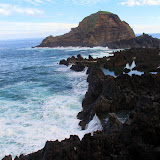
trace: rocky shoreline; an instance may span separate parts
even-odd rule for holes
[[[130,70],[129,68],[127,71],[125,67],[127,63],[131,65],[133,61],[137,64],[136,65],[133,69],[133,70],[144,71],[145,73],[154,72],[158,72],[160,71],[159,67],[160,61],[160,49],[158,48],[130,48],[132,49],[127,49],[118,51],[113,53],[114,55],[109,57],[97,58],[93,58],[89,55],[88,59],[84,59],[81,55],[77,55],[77,58],[73,56],[69,58],[66,61],[65,59],[61,60],[59,64],[66,65],[66,66],[71,65],[72,65],[71,69],[75,71],[80,71],[84,70],[85,67],[97,66],[98,67],[107,69],[111,71],[114,71],[116,75],[119,75],[123,73],[124,72],[129,72]]]
[[[83,129],[93,118],[95,114],[98,116],[103,127],[103,131],[96,131],[92,137],[91,134],[86,134],[81,141],[76,135],[69,136],[71,137],[62,141],[47,141],[43,149],[28,155],[21,155],[14,160],[90,160],[95,160],[99,159],[104,160],[133,160],[137,159],[154,160],[160,160],[160,73],[154,74],[148,73],[153,70],[159,72],[159,53],[159,49],[140,48],[142,49],[132,49],[116,52],[114,56],[94,59],[90,56],[86,60],[78,54],[77,58],[73,57],[61,61],[60,64],[64,64],[66,65],[73,64],[72,69],[77,71],[81,71],[87,66],[89,67],[87,72],[88,76],[87,80],[89,84],[88,89],[82,103],[83,110],[76,116],[81,120],[80,124]],[[136,62],[136,69],[142,70],[146,73],[141,76],[135,75],[130,76],[124,73],[124,68],[125,64],[134,61]],[[115,77],[110,76],[106,76],[100,68],[101,67],[117,70],[119,68],[123,68],[120,72],[119,76]],[[128,116],[125,122],[123,123],[119,120],[116,114],[116,111],[124,111],[124,110],[128,111]],[[12,160],[12,156],[10,155],[3,158],[3,160]]]

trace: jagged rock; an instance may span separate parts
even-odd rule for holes
[[[153,37],[148,35],[149,34],[142,34],[142,35],[135,38],[132,38],[127,40],[123,40],[112,42],[107,44],[108,47],[112,49],[127,48],[145,48],[143,47],[150,48],[160,48],[160,39],[154,38]]]
[[[90,54],[88,57],[89,61],[93,61],[94,59]]]
[[[88,98],[86,97],[91,97],[88,95],[91,95],[92,99],[95,101],[98,97],[102,91],[103,80],[105,75],[104,74],[101,69],[100,69],[96,67],[92,67],[91,72],[88,77],[87,80],[89,83],[88,91],[87,92],[85,96],[84,102],[83,100],[82,105],[85,106],[85,103],[87,104],[86,105],[90,104],[88,103],[85,102],[85,98],[86,99]]]
[[[67,62],[70,63],[74,63],[77,59],[76,60],[75,56],[71,56],[73,57],[67,58]]]
[[[119,132],[122,127],[122,122],[120,122],[120,121],[116,115],[114,114],[116,113],[109,113],[108,115],[108,119],[107,124],[104,125],[103,129],[105,134],[112,134],[118,132]]]
[[[114,71],[116,75],[120,75],[124,72],[128,73],[130,70],[126,68],[125,67],[128,62],[131,65],[133,62],[137,65],[131,70],[136,70],[141,71],[146,73],[155,72],[160,72],[159,63],[160,65],[160,57],[159,55],[160,49],[156,48],[155,49],[147,48],[133,48],[131,49],[127,49],[122,51],[118,51],[113,54],[115,55],[110,57],[96,58],[94,59],[93,57],[89,56],[89,59],[84,59],[81,55],[77,56],[80,58],[75,58],[73,55],[72,57],[65,60],[60,61],[60,64],[64,64],[64,65],[80,63],[80,64],[86,66],[84,67],[89,67],[87,73],[88,74],[93,66],[101,68],[105,68],[111,70],[109,71]]]
[[[153,152],[154,158],[155,160],[159,160],[160,158],[160,146],[159,146],[155,148],[154,148]]]
[[[111,58],[107,61],[103,61],[102,66],[103,64],[104,68],[115,71],[116,72],[119,74],[122,72],[123,72],[124,68],[127,63],[131,64],[134,60],[136,65],[137,66],[133,69],[136,70],[141,71],[150,72],[154,70],[158,71],[157,69],[159,66],[160,62],[159,49],[157,48],[153,49],[149,48],[130,48],[132,49],[128,49],[121,51],[116,52],[115,51],[114,56],[110,57]]]
[[[77,65],[77,62],[74,66],[73,64],[70,69],[75,71],[80,72],[84,70],[85,68],[85,67],[83,64],[79,63]]]
[[[64,65],[68,66],[69,65],[68,61],[67,61],[63,59],[63,61],[62,59],[59,63],[60,65]]]
[[[101,115],[101,114],[110,112],[111,110],[112,103],[102,95],[96,100],[96,102],[94,104],[95,108],[95,112],[97,115]]]
[[[133,157],[133,159],[154,159],[155,155],[153,154],[154,146],[158,146],[160,143],[160,114],[159,116],[160,110],[160,104],[156,102],[154,102],[150,99],[146,97],[141,97],[139,100],[135,109],[130,115],[127,121],[124,123],[123,128],[121,131],[120,139],[128,146],[128,149]]]
[[[93,67],[91,69],[90,67],[89,75],[87,79],[89,83],[88,91],[87,92],[84,99],[83,98],[82,104],[83,110],[76,116],[82,121],[79,123],[82,127],[82,129],[85,129],[85,125],[89,123],[92,119],[95,114],[101,119],[102,115],[106,114],[106,115],[110,112],[114,112],[122,110],[126,110],[130,111],[134,109],[138,101],[139,97],[143,95],[143,96],[150,97],[151,99],[160,103],[160,96],[159,92],[160,88],[160,76],[159,74],[155,75],[147,74],[141,75],[143,76],[133,75],[131,78],[129,75],[125,74],[121,75],[116,78],[115,78],[111,76],[104,76],[104,74],[100,72],[100,69],[95,69],[97,68]]]
[[[83,58],[79,53],[77,56],[77,60],[80,61],[84,60],[83,59]]]
[[[125,73],[129,73],[130,71],[130,69],[125,68],[124,71]]]
[[[160,142],[160,104],[146,97],[140,97],[134,110],[130,114],[128,118],[123,125],[113,113],[109,114],[109,120],[106,126],[106,133],[102,132],[95,132],[92,137],[91,134],[86,134],[80,142],[79,138],[76,136],[72,136],[68,139],[66,139],[60,142],[58,141],[50,141],[46,142],[45,147],[40,151],[24,156],[22,155],[18,158],[17,156],[16,160],[63,160],[61,159],[68,160],[95,160],[100,159],[109,160],[113,159],[114,160],[133,160],[137,159],[154,160],[159,160],[159,156],[160,148],[159,150]]]
[[[67,46],[87,46],[91,47],[96,46],[103,46],[110,42],[119,41],[124,39],[127,40],[135,37],[135,35],[133,31],[130,27],[126,22],[120,20],[118,16],[114,14],[109,12],[100,11],[87,17],[82,20],[77,28],[72,28],[70,32],[65,34],[61,36],[55,36],[57,37],[50,36],[44,39],[41,44],[36,47],[48,47]]]
[[[12,156],[10,155],[6,156],[1,160],[12,160]]]

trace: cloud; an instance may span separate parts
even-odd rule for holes
[[[23,0],[23,1],[36,5],[41,4],[45,4],[47,2],[56,2],[53,0]]]
[[[71,1],[75,4],[82,5],[95,4],[103,1],[101,0],[73,0]]]
[[[98,3],[102,3],[110,1],[108,0],[65,0],[63,1],[67,2],[71,4],[82,5],[94,5]]]
[[[160,5],[160,0],[126,0],[120,3],[122,5],[133,6],[137,6],[135,5],[139,6],[146,5],[152,6],[150,5]]]
[[[32,15],[36,15],[43,14],[44,12],[38,9],[34,8],[21,7],[17,5],[13,5],[9,4],[0,3],[0,14],[7,16],[12,14],[15,13],[21,14]]]
[[[71,28],[77,27],[79,25],[77,24],[56,23],[32,23],[10,22],[2,22],[1,20],[0,25],[0,39],[11,39],[20,38],[18,39],[27,38],[32,38],[45,37],[51,35],[55,36],[63,34],[69,32]],[[10,27],[11,26],[13,27]]]
[[[147,33],[159,33],[159,31],[160,25],[133,25],[132,27],[135,33],[144,33],[142,32]]]

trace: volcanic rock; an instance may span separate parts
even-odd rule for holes
[[[122,123],[115,114],[116,113],[109,113],[108,115],[109,117],[106,125],[104,125],[103,129],[105,134],[109,134],[119,132],[122,127]]]
[[[109,43],[122,40],[128,40],[135,37],[135,35],[133,31],[130,27],[126,22],[120,20],[120,18],[116,15],[112,13],[103,11],[100,11],[87,17],[82,20],[77,28],[72,28],[70,32],[65,34],[61,36],[55,36],[57,37],[50,36],[44,39],[41,44],[36,47],[52,47],[65,46],[63,47],[72,46],[87,46],[91,47],[96,46],[106,46],[107,43]]]
[[[1,160],[12,160],[12,156],[10,155],[6,156]]]
[[[85,67],[84,65],[80,63],[75,63],[77,64],[73,64],[70,68],[72,70],[79,72],[83,71]]]
[[[116,78],[110,76],[106,76],[102,73],[101,72],[99,68],[93,67],[94,68],[90,69],[90,73],[87,80],[89,84],[88,90],[82,103],[83,110],[76,116],[82,121],[79,123],[82,127],[82,129],[85,129],[85,125],[91,121],[95,114],[96,114],[102,121],[101,116],[110,112],[114,112],[122,110],[125,110],[130,111],[134,109],[141,95],[148,97],[155,101],[160,102],[160,96],[159,92],[160,88],[160,74],[155,75],[149,74],[145,74],[141,76],[135,75],[134,74],[131,78],[129,75],[123,74],[119,76]]]
[[[145,48],[143,47],[148,48],[160,48],[160,39],[154,38],[153,37],[143,33],[143,34],[137,37],[126,40],[122,40],[108,43],[107,44],[106,46],[112,49],[127,48]]]
[[[104,160],[133,160],[137,159],[154,160],[159,160],[160,156],[159,154],[160,138],[160,104],[155,101],[153,101],[149,98],[142,96],[137,103],[136,107],[130,114],[128,118],[123,125],[114,114],[109,114],[109,120],[106,126],[105,126],[107,130],[104,131],[107,133],[101,132],[95,132],[93,136],[90,134],[86,134],[81,141],[77,136],[69,136],[71,137],[60,142],[58,140],[53,142],[54,141],[47,141],[43,149],[25,156],[26,155],[21,155],[20,157],[16,157],[15,160],[76,160],[95,160],[99,159]]]

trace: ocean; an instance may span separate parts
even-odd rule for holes
[[[0,159],[6,155],[11,154],[14,156],[22,154],[28,154],[43,148],[47,140],[62,140],[71,136],[69,135],[78,135],[81,139],[84,134],[101,128],[99,119],[95,116],[88,126],[85,131],[81,131],[77,117],[78,112],[82,111],[82,99],[83,99],[88,87],[88,83],[86,81],[87,77],[86,72],[87,68],[82,72],[74,72],[68,67],[63,65],[59,65],[59,61],[63,59],[80,54],[85,58],[87,58],[89,54],[94,57],[98,57],[109,56],[114,50],[102,47],[89,48],[73,47],[63,48],[63,47],[51,49],[47,48],[31,48],[41,43],[42,39],[27,39],[23,40],[16,40],[0,41],[0,152]]]
[[[80,54],[86,58],[90,55],[97,57],[109,56],[109,53],[113,51],[106,48],[97,47],[92,49],[88,48],[75,48],[71,47],[67,48],[44,49],[32,48],[30,47],[38,45],[41,41],[41,39],[29,39],[25,40],[18,40],[0,41],[0,116],[0,158],[4,157],[5,155],[12,154],[13,156],[21,154],[27,154],[38,150],[44,147],[46,140],[62,140],[69,137],[74,134],[79,135],[81,139],[85,133],[90,131],[99,123],[95,116],[94,124],[92,121],[92,127],[88,127],[87,131],[81,131],[79,124],[78,126],[79,121],[76,116],[82,109],[82,99],[83,99],[88,87],[86,80],[87,77],[86,70],[82,72],[75,72],[70,70],[70,68],[63,65],[59,65],[59,61],[63,59]]]

